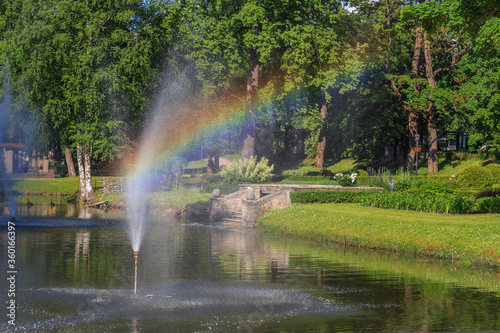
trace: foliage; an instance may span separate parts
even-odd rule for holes
[[[223,169],[220,173],[220,175],[225,182],[230,183],[239,183],[243,182],[252,183],[262,183],[270,181],[272,178],[272,172],[274,168],[274,165],[269,166],[267,159],[263,157],[258,162],[256,156],[249,159],[243,159],[235,162]]]
[[[487,1],[461,0],[408,2],[359,0],[351,3],[357,9],[349,13],[340,2],[251,0],[233,1],[142,1],[132,0],[83,2],[66,0],[58,1],[14,0],[0,3],[0,75],[11,74],[13,98],[22,133],[30,131],[27,119],[37,119],[37,143],[46,142],[44,148],[86,143],[94,160],[111,160],[120,156],[126,147],[135,141],[147,120],[152,98],[166,82],[183,82],[194,97],[234,107],[235,113],[242,114],[251,55],[255,50],[259,69],[258,92],[259,106],[253,109],[259,144],[258,157],[266,156],[275,164],[293,162],[307,155],[314,157],[321,134],[326,139],[325,162],[342,158],[377,159],[384,156],[384,147],[397,147],[404,156],[410,144],[408,134],[408,109],[416,113],[417,130],[425,135],[430,111],[435,109],[437,129],[441,131],[468,131],[470,150],[493,154],[500,149],[499,38],[500,33],[498,11],[493,10]],[[210,129],[209,138],[198,136],[186,146],[185,158],[199,156],[198,152],[225,153],[240,149],[242,117],[222,130]],[[432,86],[425,77],[425,59],[421,51],[418,75],[412,77],[411,64],[414,54],[416,32],[422,26],[433,62],[436,86]],[[409,189],[415,184],[409,180],[379,176],[379,181],[369,181],[400,191]],[[332,164],[328,169],[334,173],[354,171],[357,166],[336,169]],[[325,119],[319,109],[324,103],[328,111]],[[197,109],[192,109],[185,117],[196,117]],[[160,76],[162,69],[168,69],[168,75]]]
[[[484,168],[490,172],[494,178],[495,179],[494,182],[495,183],[499,184],[500,182],[500,164],[495,163],[491,163],[487,165]]]
[[[478,200],[477,203],[477,207],[479,212],[490,213],[500,213],[500,197],[489,197],[491,198],[486,198]]]
[[[400,193],[393,193],[386,191],[315,191],[292,192],[290,195],[293,203],[360,203],[364,206],[368,206],[382,208],[389,208],[407,210],[424,211],[422,212],[454,213],[463,214],[472,212],[474,208],[474,202],[470,199],[449,195],[416,194]]]
[[[334,179],[342,186],[346,187],[353,186],[357,184],[357,173],[347,174],[337,173],[336,175],[335,173]]]
[[[295,182],[318,182],[327,180],[331,177],[321,176],[312,176],[303,175],[299,176],[290,176],[285,178],[282,182],[286,182],[290,181]]]
[[[410,178],[400,178],[395,181],[392,186],[392,190],[397,192],[400,191],[404,191],[409,189],[413,187],[414,183]]]
[[[475,203],[471,200],[456,196],[450,195],[414,195],[402,193],[378,192],[370,195],[362,197],[360,201],[361,205],[382,208],[389,208],[427,212],[434,212],[446,214],[453,213],[460,214],[464,214],[472,212]]]
[[[54,171],[55,177],[56,178],[60,178],[67,177],[68,175],[68,170],[66,165],[64,162],[54,161],[50,161],[49,164],[49,169],[51,169]]]
[[[458,186],[463,187],[471,187],[482,188],[492,186],[495,182],[495,178],[490,171],[490,169],[480,166],[472,166],[463,170],[458,176],[457,182]]]
[[[447,195],[452,194],[455,192],[454,191],[450,186],[449,182],[440,180],[438,179],[430,179],[427,181],[419,183],[418,189],[418,193],[430,195]]]
[[[492,189],[486,189],[480,190],[480,191],[475,193],[474,197],[478,199],[481,198],[491,197],[500,196],[500,188],[490,188]]]
[[[312,191],[295,191],[290,193],[290,197],[293,203],[359,203],[362,196],[370,195],[371,193],[367,191],[328,191],[314,190]]]

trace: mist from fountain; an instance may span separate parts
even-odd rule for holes
[[[191,90],[178,81],[173,74],[167,72],[163,81],[166,82],[154,101],[151,113],[144,128],[139,145],[126,178],[125,187],[127,210],[128,233],[134,253],[139,252],[147,225],[150,207],[149,202],[149,194],[154,190],[162,186],[163,176],[170,160],[170,150],[174,140],[170,125],[178,130],[182,125],[179,120],[185,112],[187,101],[191,101],[192,97],[188,95]]]

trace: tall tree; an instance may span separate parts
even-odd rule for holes
[[[126,143],[127,122],[144,107],[145,97],[141,96],[151,79],[151,62],[159,47],[156,35],[159,31],[150,25],[151,17],[161,14],[141,1],[47,1],[43,3],[36,1],[21,1],[13,0],[7,13],[8,19],[5,35],[8,56],[17,91],[26,90],[31,100],[43,107],[44,112],[51,117],[57,129],[62,132],[76,150],[80,177],[80,196],[83,201],[91,200],[94,195],[91,179],[92,157],[103,159],[112,159],[120,155]]]

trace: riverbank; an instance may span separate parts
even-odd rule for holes
[[[454,215],[448,215],[365,207],[355,204],[296,204],[289,207],[268,212],[259,220],[257,227],[265,233],[271,233],[289,237],[294,237],[321,243],[346,243],[346,246],[358,246],[404,253],[420,256],[428,256],[445,259],[459,260],[466,263],[500,267],[500,214]]]

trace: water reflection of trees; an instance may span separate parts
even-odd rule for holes
[[[149,227],[139,259],[139,290],[171,280],[211,280],[220,283],[241,281],[278,284],[284,288],[302,289],[312,296],[341,308],[348,307],[359,309],[363,315],[390,331],[447,331],[450,327],[471,328],[480,331],[499,331],[500,320],[497,314],[498,293],[498,272],[483,273],[458,267],[452,276],[448,266],[430,262],[417,261],[392,254],[384,255],[352,248],[346,250],[302,242],[263,237],[251,231],[160,224]],[[19,257],[20,286],[41,287],[51,286],[56,287],[123,288],[131,289],[133,285],[133,257],[129,242],[121,226],[102,228],[30,228],[19,231],[17,252]],[[346,316],[336,320],[326,318],[318,319],[318,324],[333,331],[348,327],[353,331],[363,330],[364,324],[359,318]],[[0,242],[5,249],[6,233],[1,233]]]

